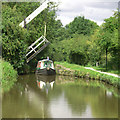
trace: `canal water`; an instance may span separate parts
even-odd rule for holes
[[[29,75],[25,75],[19,76],[19,77],[18,81],[10,91],[6,92],[2,95],[2,117],[5,118],[118,118],[118,91],[110,86],[108,86],[104,84],[97,81],[89,81],[89,80],[65,76],[36,76],[33,74]]]

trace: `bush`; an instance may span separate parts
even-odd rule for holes
[[[18,81],[17,80],[17,71],[14,70],[13,66],[9,63],[2,60],[0,60],[0,65],[2,76],[2,87],[4,91],[7,91],[13,86],[14,82]]]

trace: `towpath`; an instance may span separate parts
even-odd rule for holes
[[[104,72],[99,71],[89,67],[85,67],[85,69],[89,69],[97,72],[109,75],[120,78],[120,76],[119,75],[110,73]]]

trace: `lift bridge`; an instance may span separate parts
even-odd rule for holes
[[[28,52],[26,55],[27,58],[28,56],[27,60],[27,63],[32,59],[45,48],[51,43],[42,35],[39,39],[37,39],[34,43],[29,46],[27,50]],[[31,54],[32,52],[32,56]],[[33,52],[34,52],[34,53],[33,54]]]
[[[51,43],[45,38],[46,32],[46,24],[45,26],[44,35],[43,35],[28,47],[27,51],[28,51],[26,55],[27,59],[27,61],[26,59],[27,63],[31,60],[39,53]],[[19,26],[24,27],[40,13],[46,8],[48,7],[49,0],[44,0],[44,2],[33,12],[25,19],[19,24]]]

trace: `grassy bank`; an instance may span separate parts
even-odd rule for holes
[[[120,75],[119,71],[117,70],[115,70],[107,69],[107,71],[106,70],[106,68],[99,67],[91,66],[87,66],[90,67],[94,68],[94,69],[99,71],[106,72],[107,72]]]
[[[2,81],[2,87],[3,91],[8,91],[13,85],[16,80],[17,82],[17,71],[14,70],[13,66],[9,63],[3,60],[0,60],[0,68],[1,72],[0,70],[1,74],[1,76],[0,74]]]
[[[82,66],[74,64],[70,64],[65,62],[60,63],[62,62],[55,62],[55,66],[58,66],[56,67],[58,75],[59,74],[68,75],[70,75],[68,74],[73,75],[77,77],[85,78],[90,79],[103,81],[109,84],[113,85],[117,87],[117,85],[120,89],[120,80],[119,82],[117,77],[115,77],[101,73],[87,69],[86,69]]]

